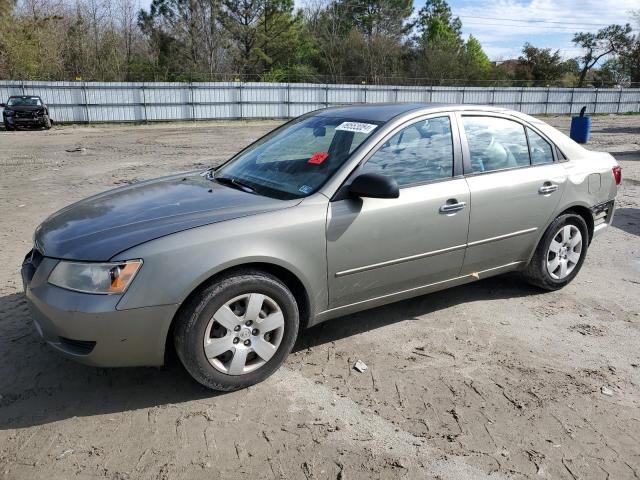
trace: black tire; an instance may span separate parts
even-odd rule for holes
[[[7,131],[14,131],[15,129],[15,127],[11,125],[7,122],[5,120],[4,124],[6,132]]]
[[[193,296],[183,307],[177,317],[174,332],[174,342],[177,354],[185,368],[196,381],[208,388],[220,391],[235,391],[263,381],[275,372],[283,363],[293,347],[297,337],[299,326],[299,313],[297,304],[289,289],[277,278],[265,272],[247,270],[237,272],[217,279],[210,285]],[[278,303],[284,317],[284,329],[279,347],[270,359],[256,370],[240,375],[230,375],[217,370],[206,357],[203,344],[205,332],[209,321],[221,306],[233,298],[248,293],[260,293],[268,296]]]
[[[44,121],[43,126],[45,130],[47,130],[51,129],[52,125],[52,123],[48,115],[45,115],[44,117]]]
[[[587,226],[583,218],[576,214],[569,213],[557,217],[546,230],[537,247],[531,260],[523,272],[524,279],[529,283],[545,290],[552,291],[562,288],[573,280],[581,268],[587,252],[590,239]],[[579,259],[574,268],[567,276],[561,279],[556,279],[552,277],[547,268],[547,257],[551,243],[559,230],[566,225],[573,225],[579,229],[582,237],[582,245]]]

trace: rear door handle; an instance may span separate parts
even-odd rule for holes
[[[439,212],[443,214],[449,214],[454,213],[461,210],[465,208],[467,202],[458,202],[454,199],[452,199],[440,207]]]
[[[546,182],[538,189],[538,193],[543,195],[550,194],[554,192],[558,189],[558,185],[554,184],[550,182]]]

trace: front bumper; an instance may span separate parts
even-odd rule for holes
[[[124,310],[118,310],[117,305],[122,297],[118,295],[96,295],[74,292],[48,284],[46,279],[59,260],[43,257],[36,253],[27,255],[22,267],[22,275],[25,294],[33,317],[35,328],[47,343],[66,357],[86,364],[103,367],[156,366],[163,364],[167,333],[177,305],[167,305]]]
[[[4,116],[4,121],[8,124],[14,127],[27,126],[44,126],[46,122],[45,117],[41,115],[37,116],[17,117],[15,115],[11,116]]]

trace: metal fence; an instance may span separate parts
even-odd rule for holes
[[[115,122],[142,122],[184,120],[282,118],[294,117],[312,110],[341,104],[392,102],[426,102],[460,104],[479,104],[500,106],[536,115],[574,115],[585,105],[589,114],[640,112],[640,88],[554,88],[532,87],[427,87],[330,84],[239,82],[187,83],[123,83],[2,81],[0,85],[0,98],[5,99],[12,95],[39,95],[49,105],[52,119],[56,122],[68,123]]]

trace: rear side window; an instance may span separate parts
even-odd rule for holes
[[[469,116],[463,116],[463,123],[469,146],[471,166],[474,173],[500,170],[530,165],[529,150],[524,126],[516,122],[505,119],[493,117]]]
[[[553,163],[553,151],[551,145],[538,134],[527,127],[527,132],[531,155],[531,161],[532,165],[537,165],[549,163]]]
[[[363,166],[362,172],[371,172],[383,174],[394,178],[400,187],[453,177],[453,143],[449,116],[443,116],[420,121],[410,125],[394,135],[381,146],[369,159]]]

